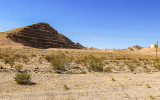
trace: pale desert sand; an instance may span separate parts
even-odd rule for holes
[[[160,92],[159,94],[160,87],[160,73],[136,73],[138,74],[130,73],[101,73],[81,74],[56,74],[48,73],[50,74],[42,73],[32,73],[32,81],[36,83],[35,85],[26,85],[22,86],[15,83],[16,82],[12,79],[15,74],[16,73],[11,73],[1,72],[0,75],[0,99],[3,100],[149,100],[155,98],[153,99],[159,100],[160,98]],[[63,89],[65,84],[69,89],[67,90]],[[114,82],[112,79],[113,77],[115,80]],[[145,86],[148,84],[150,87]]]

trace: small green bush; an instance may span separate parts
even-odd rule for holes
[[[64,72],[62,71],[66,71],[65,65],[64,61],[60,60],[61,59],[55,59],[57,60],[53,60],[51,63],[51,68],[52,66],[53,70],[57,71],[56,72],[60,71]]]
[[[24,73],[17,73],[15,77],[14,78],[17,83],[23,85],[32,83],[31,82],[31,75],[26,72],[22,72]]]
[[[49,61],[51,61],[51,65],[52,69],[56,71],[57,72],[61,72],[59,73],[66,71],[66,67],[69,66],[70,62],[71,64],[71,61],[68,57],[63,54],[58,54],[60,55],[56,54],[51,56],[50,56],[48,60]]]
[[[103,71],[104,64],[103,63],[103,59],[90,55],[90,57],[89,55],[86,61],[86,65],[88,65],[89,72],[91,70],[96,72],[100,72]]]

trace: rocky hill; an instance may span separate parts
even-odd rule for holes
[[[135,46],[129,47],[128,46],[127,50],[132,51],[137,51],[143,49],[143,47],[136,45]]]
[[[6,37],[6,38],[10,39],[15,42],[18,43],[20,43],[24,45],[24,46],[28,46],[30,47],[46,49],[49,48],[65,48],[76,49],[80,49],[84,47],[73,42],[69,39],[63,35],[59,33],[48,24],[46,23],[37,23],[35,24],[34,24],[27,26],[19,28],[14,29],[9,31],[3,32],[7,34]]]

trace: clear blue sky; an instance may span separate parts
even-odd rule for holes
[[[94,47],[102,49],[103,48],[115,48],[120,49],[135,45],[139,45],[145,47],[156,42],[158,40],[160,40],[160,0],[0,0],[0,32],[32,24],[39,22],[46,22],[50,24],[54,28],[75,42],[78,42],[85,46],[90,47]]]

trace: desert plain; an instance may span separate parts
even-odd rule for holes
[[[23,27],[0,33],[0,100],[149,100],[153,99],[158,100],[160,99],[160,48],[157,48],[157,54],[156,52],[156,48],[145,47],[135,46],[124,49],[100,49],[83,47],[82,45],[74,43],[66,37],[59,33],[46,23],[38,23],[29,26]],[[29,74],[29,81],[27,81],[20,83],[22,79],[27,80],[27,79],[24,73]],[[18,78],[14,78],[19,74]]]
[[[0,99],[3,100],[141,100],[160,99],[160,92],[159,94],[160,87],[160,83],[159,60],[155,59],[155,48],[144,48],[140,50],[135,51],[131,51],[126,49],[122,50],[114,49],[105,49],[101,50],[97,49],[60,49],[56,48],[46,49],[39,49],[28,47],[20,46],[14,45],[16,46],[2,47],[0,48],[1,52],[1,56],[6,54],[16,57],[20,57],[14,63],[12,68],[9,63],[5,63],[5,58],[1,57],[1,61],[0,63],[1,67],[0,72]],[[66,71],[57,73],[51,66],[51,62],[47,62],[46,56],[52,55],[54,54],[63,54],[70,58],[72,63],[66,66]],[[103,59],[103,71],[96,71],[88,70],[87,65],[83,64],[82,57],[92,55]],[[15,82],[14,77],[18,70],[14,67],[20,63],[23,67],[20,71],[25,71],[31,74],[32,82],[35,84],[24,85],[20,85]],[[109,70],[105,70],[106,67]]]

